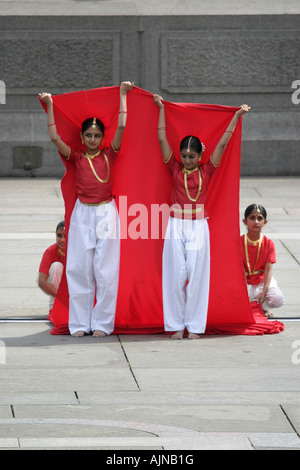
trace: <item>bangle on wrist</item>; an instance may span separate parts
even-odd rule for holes
[[[121,113],[127,113],[127,111],[119,111],[119,115]]]
[[[48,127],[55,125],[55,121],[54,123],[48,124]]]

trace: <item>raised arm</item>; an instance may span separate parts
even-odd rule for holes
[[[120,88],[120,104],[118,120],[118,126],[112,142],[113,148],[118,151],[121,147],[123,135],[125,129],[127,118],[127,92],[133,88],[134,84],[135,83],[127,81],[121,83]]]
[[[240,117],[241,116],[246,113],[251,109],[248,105],[244,104],[243,104],[240,108],[234,115],[231,121],[217,145],[213,153],[211,158],[214,164],[217,166],[220,164],[221,159],[226,147],[230,140],[233,132],[234,132],[236,125]]]
[[[158,137],[159,143],[163,157],[163,160],[166,162],[169,158],[172,151],[169,145],[166,135],[166,131],[165,112],[164,105],[162,101],[162,97],[156,94],[153,97],[154,101],[159,108],[158,132]]]
[[[54,118],[53,103],[51,94],[43,92],[39,96],[42,102],[46,104],[47,108],[47,116],[48,130],[49,136],[54,145],[56,146],[63,156],[67,158],[70,154],[70,150],[69,146],[62,141],[59,136],[58,136]]]

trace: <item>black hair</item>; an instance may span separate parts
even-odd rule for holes
[[[103,123],[100,119],[96,118],[87,118],[82,124],[81,129],[82,134],[84,132],[89,128],[95,124],[97,127],[102,133],[104,136],[105,127]],[[95,123],[94,124],[94,119],[95,119]]]
[[[56,234],[58,230],[65,227],[65,222],[64,220],[60,222],[59,222],[56,228]]]
[[[199,138],[194,136],[185,136],[187,137],[183,138],[180,144],[180,151],[181,151],[188,148],[192,149],[196,152],[200,154],[202,152],[203,148],[202,144]]]
[[[254,211],[258,211],[262,214],[266,221],[267,217],[267,212],[265,208],[262,205],[258,204],[250,204],[245,210],[244,215],[244,219],[248,219],[246,218]]]

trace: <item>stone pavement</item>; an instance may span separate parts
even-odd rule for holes
[[[240,199],[241,215],[247,205],[254,202],[262,203],[268,211],[269,221],[265,233],[274,240],[277,252],[277,262],[274,273],[286,297],[286,304],[275,315],[285,323],[285,331],[277,335],[253,336],[204,336],[198,341],[174,341],[162,335],[121,335],[98,339],[91,337],[52,336],[47,320],[47,298],[36,286],[36,273],[43,250],[55,241],[54,233],[57,222],[63,218],[64,211],[59,179],[4,179],[0,181],[0,380],[0,449],[109,449],[117,451],[147,449],[151,451],[188,451],[196,457],[196,451],[206,449],[246,450],[251,449],[300,449],[300,297],[300,178],[242,178]]]

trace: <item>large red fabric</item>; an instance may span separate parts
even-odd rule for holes
[[[153,101],[153,95],[144,90],[135,87],[127,94],[128,112],[127,123],[120,152],[114,170],[114,192],[121,220],[121,254],[119,288],[114,334],[129,333],[160,333],[164,331],[161,282],[163,238],[166,220],[162,217],[158,234],[156,212],[158,205],[170,204],[171,188],[171,178],[163,161],[157,138],[158,108]],[[241,133],[242,123],[240,119],[216,173],[212,178],[208,191],[207,206],[210,216],[209,221],[211,240],[211,283],[206,334],[252,334],[277,333],[285,327],[279,322],[266,320],[258,306],[249,303],[244,274],[239,229],[239,192]],[[105,123],[105,145],[109,144],[116,130],[119,106],[119,87],[108,87],[53,96],[55,120],[60,137],[75,150],[81,148],[80,132],[81,124],[86,118],[96,116]],[[237,108],[202,104],[181,104],[165,102],[167,137],[175,155],[179,160],[179,144],[182,138],[191,134],[197,135],[207,147],[202,158],[206,162],[233,116]],[[53,309],[53,334],[68,334],[68,293],[66,277],[64,273]],[[70,217],[76,198],[73,167],[64,161],[66,169],[61,186],[65,204],[66,234],[68,230]]]

